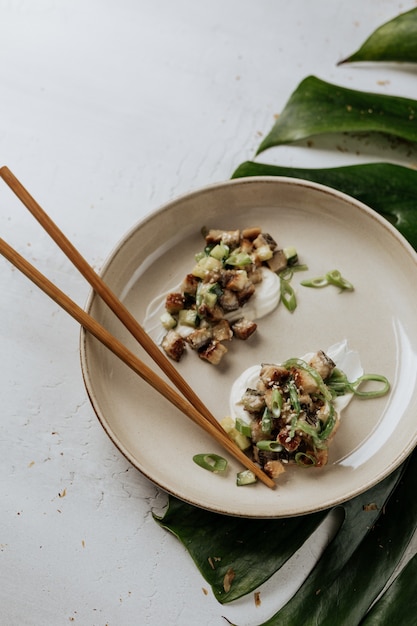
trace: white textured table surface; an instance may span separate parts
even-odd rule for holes
[[[354,51],[377,26],[417,4],[413,1],[373,0],[290,0],[214,0],[204,3],[187,0],[0,0],[0,165],[8,165],[94,267],[99,268],[115,244],[133,224],[171,198],[202,185],[227,179],[240,163],[250,158],[298,83],[309,74],[349,87],[417,98],[415,75],[399,67],[335,67],[338,60]],[[225,608],[217,603],[182,546],[152,520],[151,511],[162,507],[166,498],[121,456],[102,430],[86,397],[79,365],[79,327],[5,261],[0,261],[0,384],[2,405],[0,427],[0,623],[4,626],[58,626],[71,623],[89,626],[121,626],[161,624],[221,626],[223,614],[243,626],[258,623],[277,609],[319,552],[320,544],[314,541],[262,590],[262,605],[256,609],[252,596]],[[0,189],[0,228],[2,236],[83,306],[90,288],[2,182]],[[358,156],[347,148],[314,150],[292,146],[262,158],[284,165],[322,167],[352,163]],[[361,161],[375,157],[364,148]],[[388,156],[401,161],[401,153]]]

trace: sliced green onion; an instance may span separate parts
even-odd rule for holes
[[[329,416],[322,430],[318,435],[320,440],[324,441],[328,439],[335,426],[336,422],[336,418],[334,406],[331,402],[328,403],[329,411]]]
[[[288,384],[289,394],[291,404],[297,416],[300,414],[301,410],[301,406],[300,404],[298,391],[296,386],[293,380],[290,380]]]
[[[296,264],[291,266],[291,270],[294,272],[302,271],[306,271],[308,270],[308,266],[305,264]]]
[[[277,272],[277,274],[280,280],[280,291],[281,299],[285,307],[292,313],[296,308],[297,304],[295,292],[290,283],[291,280],[295,271],[303,271],[308,269],[307,265],[301,264],[294,264],[296,265],[291,265],[282,270]]]
[[[305,280],[300,282],[301,285],[306,287],[317,288],[321,288],[326,286],[330,283],[329,282],[325,276],[319,276],[321,277],[317,277],[310,279]]]
[[[357,380],[350,384],[353,392],[356,396],[363,398],[375,398],[380,397],[384,395],[388,392],[390,388],[390,384],[388,380],[385,376],[381,375],[373,374],[365,374],[360,376]],[[360,391],[358,388],[362,383],[368,381],[379,382],[383,383],[382,388],[370,391]]]
[[[326,277],[329,283],[338,287],[344,290],[353,291],[354,289],[353,285],[346,279],[341,275],[340,271],[336,270],[332,270],[327,273]]]
[[[240,433],[247,437],[251,437],[251,427],[248,423],[243,421],[241,418],[237,418],[235,424],[236,430]]]
[[[296,414],[294,414],[291,419],[289,434],[290,439],[292,439],[294,437],[295,433],[298,423],[298,415]]]
[[[365,374],[361,376],[353,382],[349,382],[345,374],[339,369],[335,368],[328,382],[328,385],[335,395],[343,395],[348,393],[352,393],[357,396],[364,399],[381,397],[387,393],[390,388],[390,384],[388,380],[385,376],[376,374]],[[360,391],[359,386],[366,381],[378,382],[382,383],[382,387],[378,389],[370,391]]]
[[[305,280],[300,283],[302,286],[314,288],[321,288],[331,284],[338,287],[342,290],[347,291],[353,291],[355,286],[342,276],[339,270],[331,270],[323,276],[318,277],[311,279]]]
[[[316,458],[312,455],[311,454],[302,452],[298,452],[295,456],[295,461],[299,466],[304,467],[308,467],[313,466],[317,464],[317,462]],[[310,462],[305,463],[306,460]]]
[[[261,423],[261,427],[262,433],[270,433],[272,428],[272,420],[271,413],[268,408],[265,408],[262,418]]]
[[[287,280],[280,278],[280,291],[281,299],[285,307],[291,312],[295,310],[297,306],[296,296],[294,290],[290,284]]]
[[[257,441],[256,446],[259,450],[266,451],[279,452],[283,450],[283,446],[278,442],[275,440],[262,440],[258,442]]]
[[[287,267],[284,269],[277,272],[279,278],[288,282],[293,278],[293,276],[294,272],[303,271],[304,271],[308,270],[308,266],[304,264],[295,264],[297,265],[292,265]]]
[[[271,411],[274,418],[280,418],[283,402],[283,398],[281,393],[278,388],[274,388],[271,395]]]
[[[193,461],[202,468],[215,473],[223,472],[226,470],[228,463],[226,459],[216,454],[212,453],[202,453],[193,456]]]
[[[301,431],[310,436],[312,440],[314,447],[322,450],[325,446],[321,440],[318,432],[317,428],[300,419],[295,424],[294,431]]]
[[[333,393],[337,396],[345,395],[346,393],[351,392],[350,385],[346,376],[344,372],[338,368],[334,368],[330,377],[327,381],[327,385]]]
[[[280,280],[283,280],[289,282],[293,277],[293,269],[290,267],[286,267],[286,268],[278,272],[277,273]]]
[[[251,470],[247,469],[242,471],[237,474],[236,483],[237,486],[242,486],[256,483],[257,482],[257,478],[256,476]]]

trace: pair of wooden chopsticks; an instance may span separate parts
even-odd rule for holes
[[[176,369],[123,304],[94,270],[7,167],[0,167],[0,176],[90,284],[95,291],[115,314],[181,393],[181,395],[161,378],[92,317],[88,314],[12,248],[0,237],[0,253],[89,332],[94,336],[136,373],[188,417],[207,432],[233,456],[249,469],[268,487],[275,488],[275,482],[243,453],[235,443],[230,439],[216,419]]]

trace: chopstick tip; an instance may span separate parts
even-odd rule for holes
[[[3,179],[4,177],[4,175],[11,173],[9,169],[6,165],[4,165],[0,167],[0,175]]]

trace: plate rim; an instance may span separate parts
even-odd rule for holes
[[[376,221],[384,228],[388,230],[413,258],[417,266],[417,253],[402,233],[384,217],[363,202],[339,190],[320,183],[304,179],[285,176],[250,176],[212,183],[191,190],[176,196],[164,203],[135,222],[115,244],[107,255],[99,271],[100,276],[105,275],[114,258],[139,229],[176,204],[204,193],[230,186],[240,186],[263,183],[281,184],[285,183],[293,186],[306,188],[319,191],[333,197],[338,197],[343,201],[353,205]],[[191,505],[213,512],[230,516],[263,519],[273,519],[305,515],[332,508],[363,493],[380,482],[399,467],[414,449],[415,441],[394,460],[388,466],[384,474],[380,474],[366,484],[364,488],[359,487],[350,491],[347,495],[301,511],[296,510],[282,514],[261,515],[226,511],[221,507],[203,505],[194,501],[157,480],[143,468],[138,466],[137,461],[113,433],[96,403],[90,386],[88,362],[86,352],[88,332],[82,326],[80,330],[79,343],[80,361],[82,376],[87,395],[96,417],[113,444],[131,465],[161,490]],[[84,306],[84,310],[89,313],[96,297],[100,297],[91,288]]]

